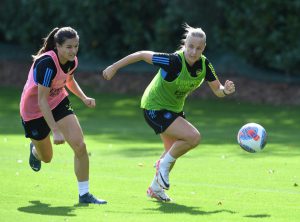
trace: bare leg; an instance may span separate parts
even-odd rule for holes
[[[64,136],[66,140],[73,150],[75,155],[74,158],[74,170],[78,181],[88,181],[89,179],[89,160],[86,148],[86,144],[84,142],[82,130],[79,124],[77,117],[74,115],[68,115],[62,119],[57,122],[59,126],[59,128]]]
[[[105,204],[107,203],[107,201],[99,199],[93,196],[89,191],[89,158],[87,152],[86,145],[84,142],[83,134],[78,120],[76,116],[73,114],[65,117],[57,122],[60,130],[66,140],[73,150],[75,155],[74,158],[74,169],[77,179],[78,183],[79,195],[79,203]]]
[[[174,141],[169,150],[170,155],[176,159],[183,155],[190,150],[197,146],[200,142],[201,137],[199,132],[193,125],[183,118],[182,117],[178,117],[165,131],[162,135],[163,136],[174,138]]]
[[[160,161],[158,168],[157,166],[156,178],[159,185],[165,189],[169,189],[169,174],[171,170],[175,163],[176,159],[183,155],[198,145],[201,139],[199,131],[195,127],[182,117],[178,117],[161,135],[162,139],[163,137],[164,144],[167,144],[169,149],[164,155],[164,156]]]
[[[42,140],[37,140],[31,139],[32,142],[34,146],[33,151],[34,156],[39,160],[44,161],[42,162],[48,163],[52,160],[53,154],[52,145],[50,139],[50,133],[47,137]]]

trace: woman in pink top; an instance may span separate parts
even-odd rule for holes
[[[51,161],[53,155],[52,144],[50,140],[50,131],[52,131],[53,139],[53,144],[63,144],[66,140],[73,150],[75,155],[74,162],[75,173],[78,181],[79,197],[79,202],[83,203],[106,204],[105,200],[98,199],[89,193],[89,159],[81,128],[78,120],[72,109],[65,87],[82,100],[85,105],[93,109],[96,104],[94,99],[86,96],[74,78],[74,72],[77,67],[78,61],[76,56],[78,51],[79,43],[79,37],[76,31],[70,27],[65,27],[61,28],[54,28],[44,40],[43,46],[35,56],[33,56],[34,60],[28,75],[28,78],[22,93],[20,105],[20,112],[25,132],[25,136],[31,139],[29,163],[31,167],[35,172],[41,170],[41,161],[48,163]]]

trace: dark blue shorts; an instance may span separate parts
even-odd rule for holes
[[[156,134],[160,134],[164,132],[176,119],[176,118],[180,116],[184,118],[185,118],[185,116],[184,112],[180,112],[178,113],[167,110],[149,110],[143,109],[144,117],[149,126],[154,130]]]
[[[22,120],[22,124],[24,128],[25,132],[25,137],[34,139],[35,140],[41,140],[47,137],[51,130],[50,129],[43,116],[39,118],[28,121],[23,121],[23,118]],[[52,110],[53,117],[56,122],[68,115],[73,114],[74,114],[71,104],[67,96],[59,103],[59,105]]]

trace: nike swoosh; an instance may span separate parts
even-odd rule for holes
[[[165,187],[169,188],[169,184],[166,183],[162,176],[161,172],[159,172],[161,178],[163,183],[164,183]]]

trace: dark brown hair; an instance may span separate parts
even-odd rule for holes
[[[69,27],[64,27],[60,28],[56,27],[47,35],[47,37],[43,39],[44,41],[42,48],[40,48],[36,55],[34,55],[32,56],[34,60],[40,55],[48,51],[52,50],[56,48],[56,43],[60,45],[62,45],[67,39],[78,38],[79,40],[79,36],[77,33],[73,28]]]

